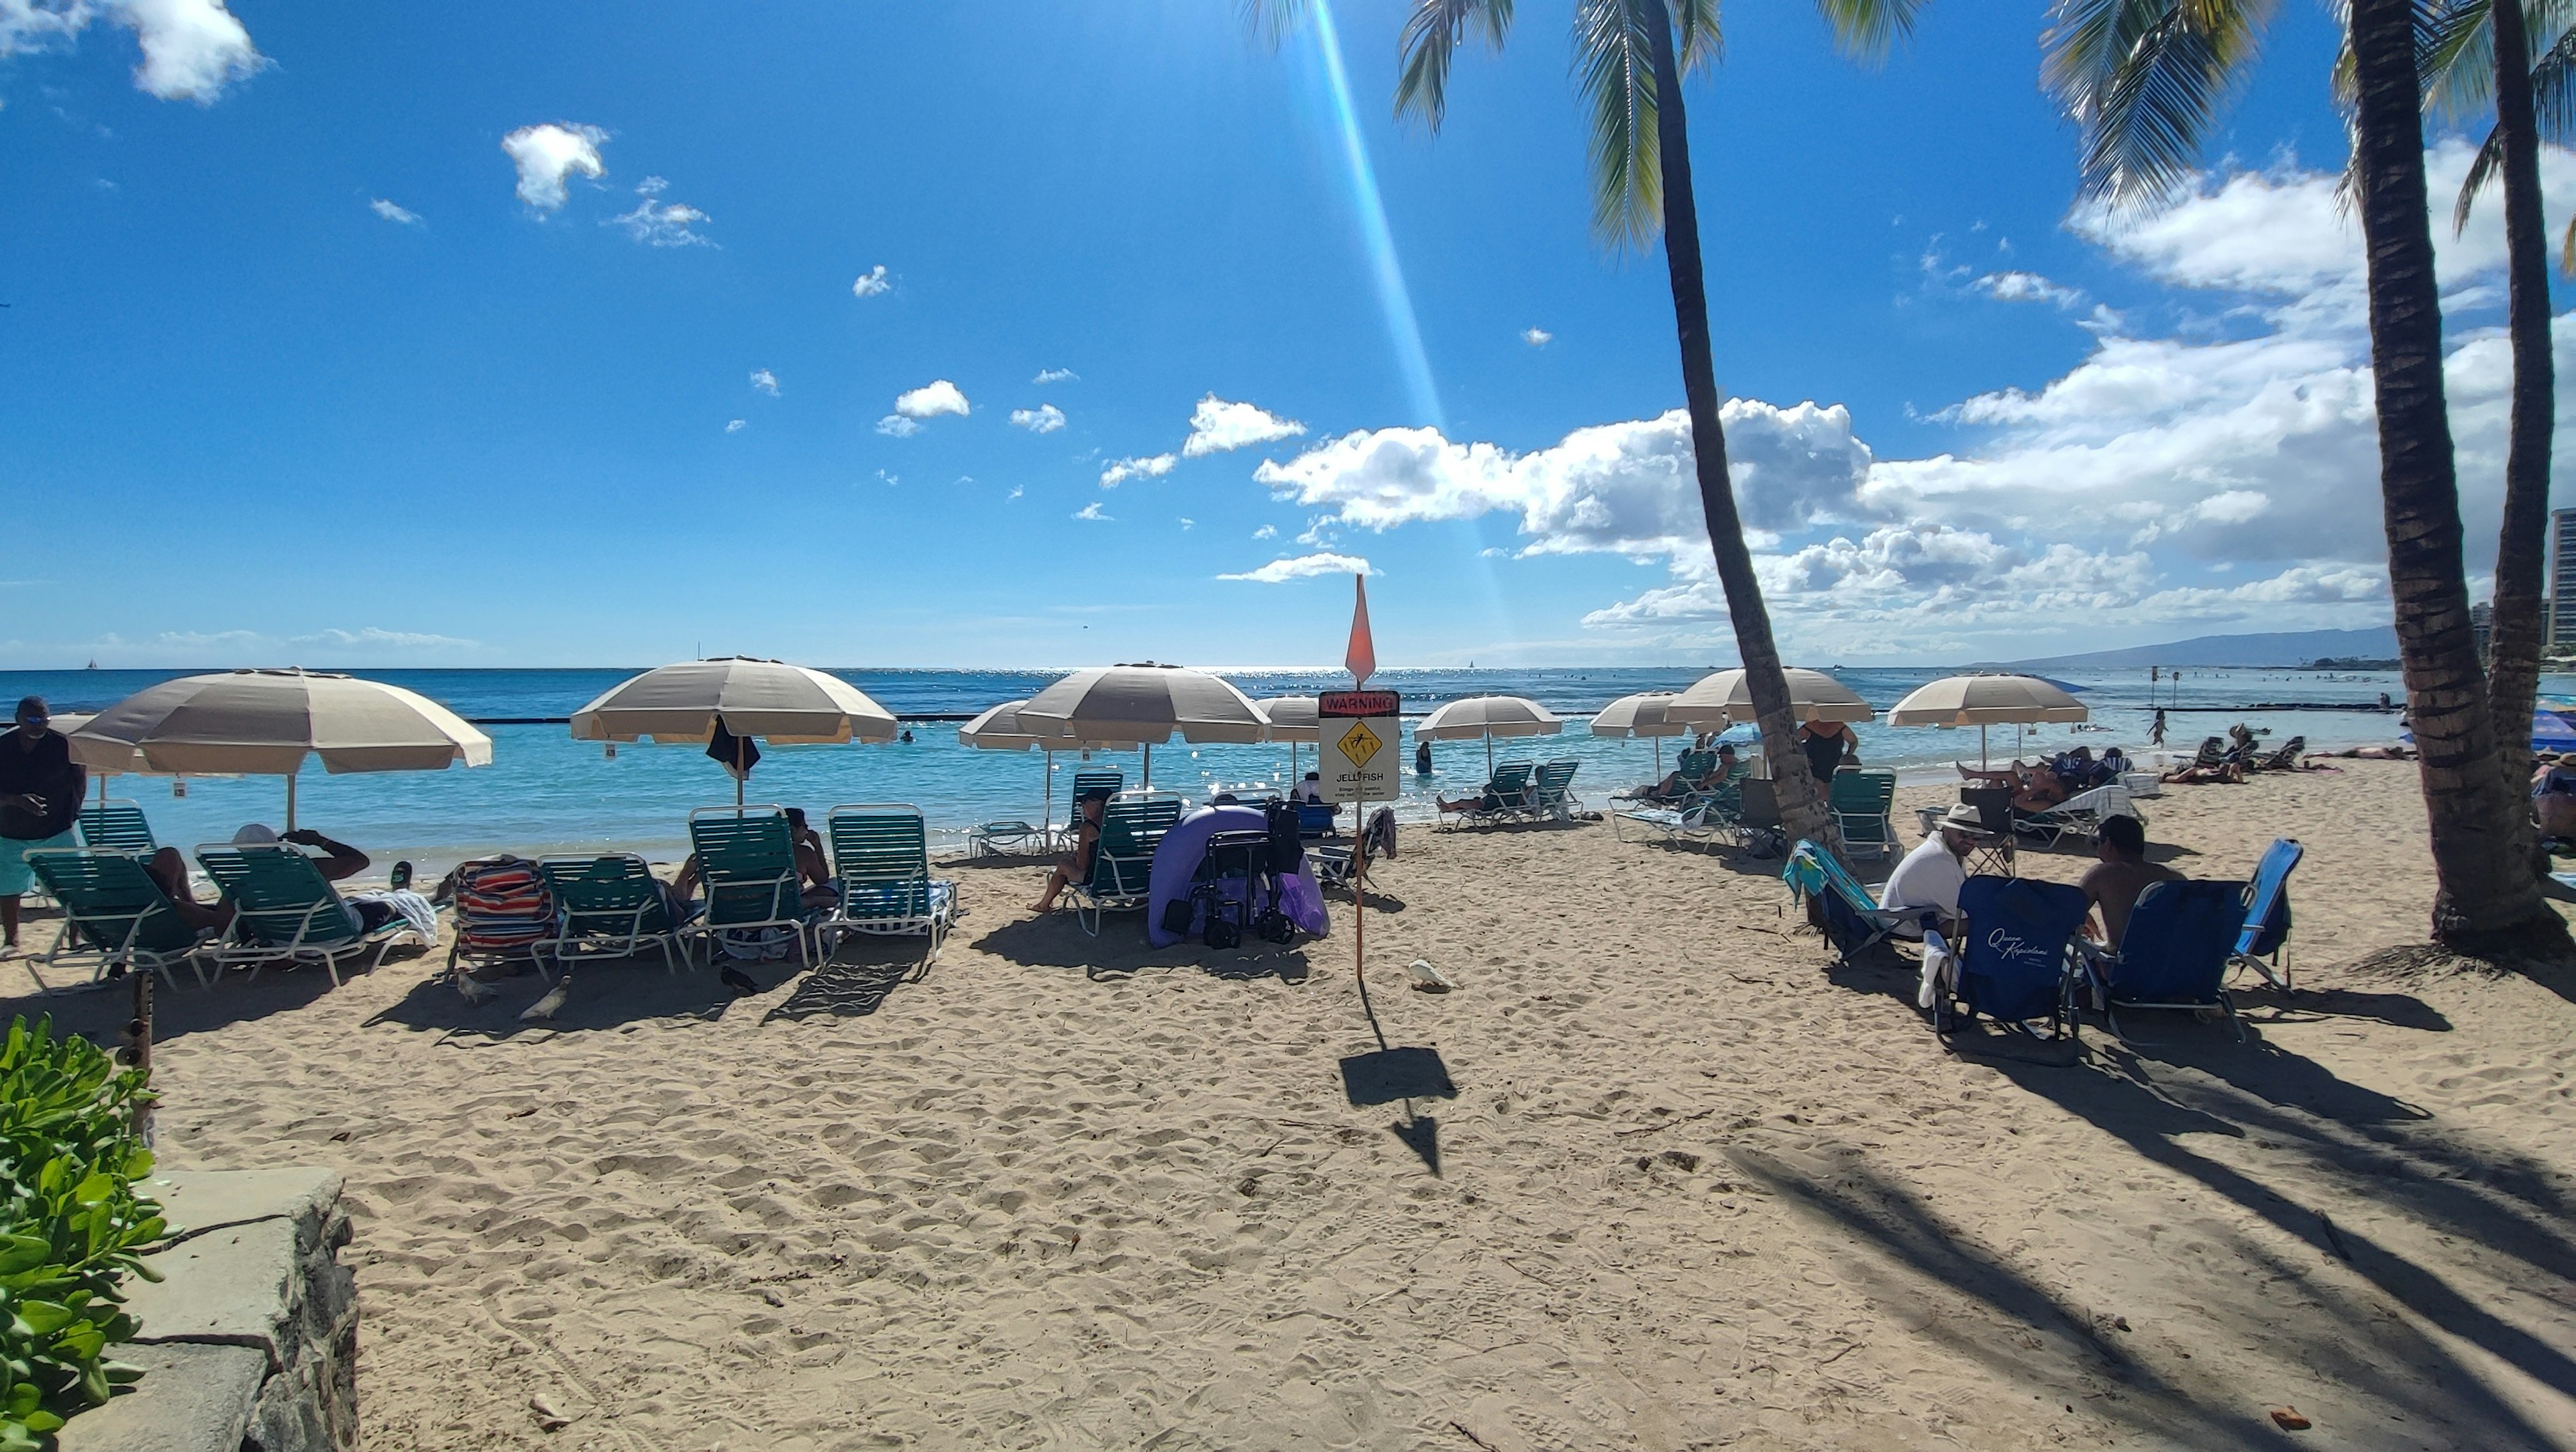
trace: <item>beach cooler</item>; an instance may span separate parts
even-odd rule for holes
[[[2119,774],[2119,782],[2133,798],[2149,798],[2161,796],[2162,777],[2157,773],[2132,771]]]

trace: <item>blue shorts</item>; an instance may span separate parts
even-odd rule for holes
[[[0,897],[20,898],[36,886],[33,874],[24,859],[24,854],[31,850],[74,847],[78,845],[75,832],[67,830],[52,837],[28,840],[0,838]]]

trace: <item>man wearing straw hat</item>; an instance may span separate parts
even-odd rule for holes
[[[70,757],[68,739],[49,729],[49,708],[41,697],[30,695],[17,704],[14,728],[0,736],[0,939],[0,956],[18,952],[21,898],[33,886],[33,875],[24,858],[29,850],[75,846],[73,827],[86,790],[86,771]]]
[[[1879,905],[1883,910],[1914,913],[1918,910],[1936,912],[1945,924],[1959,916],[1959,895],[1967,877],[1964,860],[1974,845],[1986,835],[1978,810],[1963,804],[1952,807],[1935,832],[1900,861],[1883,886]],[[1920,937],[1923,930],[1918,919],[1897,926],[1893,931],[1905,937]]]

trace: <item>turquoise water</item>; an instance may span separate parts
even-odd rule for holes
[[[379,855],[437,863],[485,850],[629,849],[678,856],[689,808],[731,802],[731,780],[696,747],[619,746],[614,757],[556,725],[490,725],[495,761],[486,769],[300,778],[298,820]],[[748,798],[822,809],[848,802],[913,802],[952,843],[972,823],[1002,816],[1038,820],[1047,778],[1041,754],[979,752],[956,743],[954,722],[915,722],[913,744],[771,748],[752,777]],[[1460,695],[1526,694],[1570,719],[1562,736],[1494,744],[1497,756],[1573,757],[1584,763],[1575,792],[1596,804],[1610,791],[1654,775],[1655,743],[1592,738],[1578,719],[1630,691],[1686,688],[1700,669],[1388,670],[1371,684],[1403,691],[1408,719]],[[2143,673],[2073,678],[2102,730],[2035,727],[2024,739],[2030,751],[2118,745],[2144,760],[2151,700],[2160,705],[2237,707],[2268,701],[2375,703],[2382,691],[2402,696],[2395,674],[2211,670],[2151,685]],[[357,671],[438,699],[467,718],[565,716],[633,672],[605,670]],[[244,821],[282,822],[283,786],[277,779],[188,779],[180,796],[166,778],[120,777],[109,793],[141,802],[162,841],[186,845],[226,837]],[[837,671],[895,713],[970,712],[1039,690],[1056,672]],[[1272,789],[1292,782],[1287,746],[1192,746],[1176,741],[1153,751],[1153,783],[1197,797],[1228,788]],[[57,711],[93,710],[183,671],[0,672],[0,701],[42,693]],[[2279,711],[2242,716],[2277,741],[2304,734],[2315,748],[2394,741],[2396,716],[2346,711]],[[1859,726],[1867,762],[1919,772],[1978,755],[1976,732]],[[1402,815],[1427,818],[1433,792],[1460,796],[1484,781],[1486,750],[1481,742],[1435,743],[1435,775],[1409,779]],[[1846,669],[1834,674],[1882,711],[1915,687],[1952,670]],[[1346,679],[1333,670],[1228,672],[1249,695],[1308,694]],[[2239,717],[2181,711],[2171,717],[2169,748],[2186,752]],[[1089,765],[1124,768],[1131,786],[1143,780],[1139,754],[1095,753]],[[1059,754],[1053,818],[1061,822],[1067,772],[1080,758]],[[2000,727],[1991,736],[1998,761],[2014,750],[2014,730]],[[2576,689],[2576,680],[2554,677],[2544,690]]]

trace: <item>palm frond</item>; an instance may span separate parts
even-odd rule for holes
[[[1721,56],[1723,47],[1719,0],[1670,0],[1670,9],[1675,30],[1677,69],[1684,77],[1701,68],[1714,65]],[[1919,0],[1902,0],[1910,4]]]
[[[2576,278],[2576,217],[2571,219],[2562,243],[2560,264],[2563,273]]]
[[[2194,170],[2206,129],[2256,58],[2259,31],[2270,15],[2272,0],[2055,0],[2050,28],[2043,36],[2043,83],[2080,127],[2082,190],[2117,206],[2154,205],[2168,197]]]
[[[1499,49],[1507,36],[1513,17],[1513,0],[1419,0],[1403,26],[1400,39],[1400,68],[1393,109],[1399,117],[1411,113],[1419,116],[1437,133],[1445,114],[1445,91],[1452,58],[1460,40],[1471,29],[1479,32],[1489,45]]]
[[[2440,0],[2429,23],[2429,42],[2418,51],[2418,66],[2426,109],[2442,120],[2458,123],[2485,110],[2494,97],[2493,32],[2490,22],[2491,0]],[[2526,5],[2526,14],[2539,7]]]
[[[1871,62],[1881,61],[1895,46],[1911,39],[1916,17],[1926,0],[1818,0],[1819,9],[1834,33],[1837,48],[1855,59]]]
[[[1591,105],[1589,152],[1594,190],[1594,229],[1614,246],[1644,246],[1660,226],[1660,149],[1656,131],[1657,105],[1650,24],[1666,22],[1651,9],[1667,0],[1576,0],[1573,60],[1580,92]]]
[[[1239,11],[1245,23],[1257,38],[1275,49],[1303,23],[1311,0],[1238,0]]]
[[[2531,72],[2536,128],[2542,139],[2564,143],[2576,132],[2576,28],[2569,28],[2563,16],[2555,32],[2549,32],[2556,37],[2535,59]]]
[[[2471,164],[2456,199],[2453,218],[2456,233],[2464,233],[2469,222],[2477,195],[2497,173],[2504,161],[2504,143],[2502,127],[2490,127]]]

